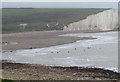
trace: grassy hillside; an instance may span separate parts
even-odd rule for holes
[[[65,24],[66,25],[67,25],[74,22],[84,19],[88,16],[92,14],[95,14],[105,10],[106,9],[71,9],[73,8],[69,9],[67,9],[63,8],[65,9],[53,8],[45,8],[27,9],[21,8],[23,9],[3,9],[2,11],[3,19],[2,17],[3,29],[2,28],[3,32],[4,33],[21,32],[28,31],[37,31],[54,30],[62,30]],[[21,28],[23,27],[19,25],[21,24],[27,24],[25,28]]]

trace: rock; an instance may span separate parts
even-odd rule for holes
[[[73,73],[73,77],[74,76],[78,73]]]

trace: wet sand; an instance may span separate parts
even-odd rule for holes
[[[39,31],[37,32],[28,32],[20,33],[4,34],[2,36],[2,41],[6,43],[7,43],[9,44],[7,45],[3,45],[2,48],[4,50],[18,50],[22,49],[37,48],[41,48],[53,46],[65,44],[74,42],[78,40],[87,39],[93,39],[90,37],[81,37],[83,38],[77,37],[69,37],[59,36],[59,35],[71,33],[78,33],[89,32],[93,33],[94,32],[101,32],[99,31]],[[18,44],[10,44],[8,43],[16,43]]]
[[[2,61],[2,72],[3,76],[1,77],[14,80],[117,80],[119,74],[116,73],[111,71],[107,70],[106,71],[101,69],[89,68],[67,67],[55,67],[45,66],[34,64],[27,64],[13,63],[6,61]]]

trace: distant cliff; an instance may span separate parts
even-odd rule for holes
[[[89,16],[85,19],[81,20],[77,22],[72,23],[66,26],[64,26],[64,30],[111,30],[119,28],[118,27],[118,10],[116,9],[109,9],[111,10],[106,10],[97,14],[91,15]]]

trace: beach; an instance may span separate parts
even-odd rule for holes
[[[16,33],[6,34],[2,34],[2,42],[6,42],[8,44],[6,45],[3,44],[2,49],[5,50],[15,50],[28,49],[32,47],[33,48],[41,48],[53,46],[65,44],[74,42],[81,39],[91,39],[91,37],[81,37],[83,38],[77,37],[61,37],[58,35],[73,33],[80,33],[89,32],[93,33],[98,32],[103,32],[101,31],[93,31],[87,30],[89,31],[36,31],[30,32]],[[15,45],[16,44],[18,45]]]
[[[3,77],[16,80],[21,79],[33,79],[40,80],[44,79],[45,80],[49,79],[54,80],[87,80],[91,79],[96,80],[103,80],[118,79],[118,74],[119,76],[118,69],[118,62],[117,57],[118,59],[117,43],[118,41],[117,36],[117,32],[93,32],[91,31],[87,32],[73,31],[69,32],[63,31],[60,31],[56,32],[34,32],[11,34],[4,34],[3,37],[3,42],[7,42],[3,46],[3,60],[7,60],[9,61],[4,61],[2,62],[3,66]],[[20,78],[18,78],[19,76],[15,78],[13,76],[17,74],[20,73]],[[21,76],[27,75],[28,77],[25,78]],[[31,70],[33,71],[30,71],[30,75],[27,71]],[[16,42],[11,44],[10,42]],[[15,73],[12,76],[11,73]],[[21,67],[20,71],[19,67]]]

